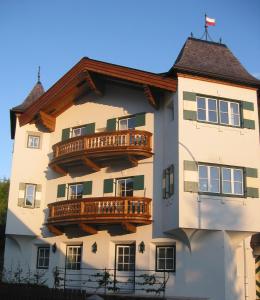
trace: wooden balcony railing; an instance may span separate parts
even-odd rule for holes
[[[124,225],[131,229],[134,225],[128,225],[131,224],[151,224],[151,198],[133,197],[99,197],[97,198],[89,198],[68,200],[55,202],[48,205],[49,211],[49,216],[47,221],[47,225],[62,226],[70,224],[83,224],[85,225],[82,229],[86,228],[86,225],[104,224],[116,224],[116,223]]]
[[[89,135],[76,137],[58,143],[53,146],[53,158],[50,164],[51,168],[53,166],[61,165],[68,162],[70,163],[77,160],[83,156],[87,157],[88,160],[97,161],[101,159],[107,159],[114,158],[117,156],[125,156],[130,157],[130,161],[135,163],[140,159],[152,156],[151,139],[152,134],[150,132],[138,130],[121,130],[123,131],[97,133]],[[98,165],[95,169],[99,169]],[[86,160],[83,159],[86,164]],[[94,162],[95,167],[96,162]]]

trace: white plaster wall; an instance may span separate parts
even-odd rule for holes
[[[195,193],[190,193],[184,192],[183,181],[184,181],[183,160],[193,160],[192,156],[197,161],[246,167],[258,168],[258,175],[260,172],[260,159],[259,154],[260,146],[259,141],[257,99],[255,90],[202,81],[179,77],[178,82],[179,116],[179,176],[180,180],[179,187],[179,207],[180,227],[190,228],[213,229],[247,231],[260,231],[260,221],[258,212],[260,209],[260,200],[255,198],[218,197],[206,196],[199,196]],[[240,128],[234,128],[211,124],[205,124],[183,119],[183,91],[188,91],[202,94],[252,102],[255,109],[252,113],[255,121],[255,130]]]

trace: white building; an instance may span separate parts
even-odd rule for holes
[[[81,60],[45,93],[39,81],[24,102],[11,110],[11,129],[14,140],[14,149],[6,233],[5,266],[10,280],[12,271],[21,269],[21,274],[42,270],[51,288],[54,284],[53,270],[60,271],[60,287],[88,289],[90,285],[98,287],[97,292],[104,293],[104,284],[95,282],[105,269],[110,275],[107,283],[107,292],[154,295],[156,290],[165,288],[157,282],[166,283],[165,295],[169,297],[180,296],[218,300],[253,299],[260,298],[260,290],[256,291],[256,279],[260,281],[255,272],[259,266],[260,244],[255,244],[254,251],[250,246],[251,236],[260,231],[259,169],[260,165],[259,127],[257,93],[260,82],[248,73],[225,45],[192,38],[188,38],[173,67],[165,74],[155,74],[85,58]]]

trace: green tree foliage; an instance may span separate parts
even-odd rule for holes
[[[6,220],[7,205],[8,201],[9,185],[9,180],[5,180],[5,179],[1,181],[0,182],[0,225],[1,225],[5,224]]]

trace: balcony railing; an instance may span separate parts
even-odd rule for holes
[[[101,159],[102,161],[121,157],[126,158],[124,157],[130,158],[130,161],[136,163],[136,161],[152,156],[151,139],[152,134],[150,132],[138,130],[121,130],[123,131],[97,133],[89,135],[76,137],[58,143],[53,146],[53,158],[50,164],[51,167],[67,167],[68,164],[82,160],[87,164],[85,158],[90,159],[94,164],[98,164]],[[90,167],[94,167],[92,163],[89,163]],[[98,169],[98,166],[95,168]]]
[[[126,222],[132,224],[151,224],[151,198],[133,197],[99,197],[97,198],[89,198],[68,200],[55,202],[48,205],[49,211],[49,216],[47,221],[47,225],[53,225],[62,226],[72,224],[77,224],[81,223],[86,224],[109,224],[124,223]]]

